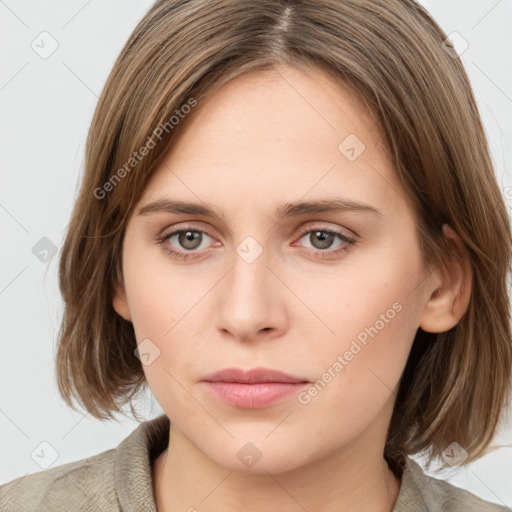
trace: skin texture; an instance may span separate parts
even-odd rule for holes
[[[465,256],[445,272],[424,269],[414,218],[376,125],[358,98],[319,69],[281,67],[236,78],[210,97],[159,165],[127,224],[123,248],[123,283],[119,284],[113,303],[118,314],[133,323],[138,344],[148,337],[161,353],[144,369],[151,391],[171,422],[169,446],[156,460],[153,467],[155,500],[159,511],[267,510],[294,511],[392,511],[400,486],[382,455],[398,384],[418,327],[438,333],[454,327],[467,309],[472,273],[467,255],[457,235],[447,226],[443,234],[457,244]],[[331,380],[306,404],[293,396],[261,410],[242,409],[225,404],[209,393],[201,381],[210,372],[232,366],[246,369],[257,367],[275,368],[315,382],[331,367]],[[381,215],[357,211],[313,213],[277,220],[273,211],[283,203],[337,198],[367,203],[380,211]],[[141,206],[166,198],[208,204],[220,218],[162,212],[138,215]],[[374,325],[378,330],[338,372],[332,370],[339,354],[343,356],[360,333]],[[352,162],[338,146],[353,133],[366,147]],[[194,241],[177,235],[159,245],[158,236],[170,229],[186,228],[207,232]],[[262,458],[249,469],[236,455],[248,441],[257,447]],[[258,245],[264,251],[250,263],[236,252],[238,247],[247,248],[252,255]],[[320,232],[332,228],[356,240],[354,245]],[[165,247],[196,256],[184,261],[168,254]],[[348,251],[335,255],[333,251],[345,245]],[[246,246],[248,235],[257,242]]]

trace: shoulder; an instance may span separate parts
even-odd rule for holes
[[[397,506],[393,512],[400,512],[408,510],[407,503],[415,505],[416,509],[427,512],[512,512],[511,508],[487,501],[464,489],[458,487],[446,481],[427,475],[416,461],[408,458],[407,466],[402,479],[402,484],[404,488],[400,490],[399,496],[402,500],[397,500]]]
[[[85,512],[101,510],[118,510],[118,506],[114,486],[114,473],[116,449],[111,449],[90,457],[35,473],[19,477],[5,484],[0,487],[0,510],[4,512],[24,512],[50,510],[55,512],[72,510],[79,512]]]
[[[0,487],[0,511],[5,512],[87,512],[131,510],[156,512],[153,493],[151,467],[152,461],[168,444],[170,422],[165,414],[142,423],[114,448],[86,458],[49,469],[17,478]]]

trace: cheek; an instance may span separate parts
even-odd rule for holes
[[[194,369],[204,357],[199,351],[200,327],[197,317],[202,305],[201,299],[208,290],[207,285],[195,281],[178,267],[174,267],[165,260],[165,251],[141,250],[133,244],[126,243],[126,254],[130,256],[124,259],[125,285],[137,344],[147,349],[151,355],[151,363],[142,365],[149,386],[159,403],[187,400],[180,384],[186,386],[186,380],[190,375],[194,375]]]
[[[420,277],[418,263],[415,253],[406,258],[396,254],[385,256],[381,254],[331,279],[316,280],[314,285],[302,287],[304,301],[312,309],[307,313],[311,318],[311,311],[318,312],[319,320],[308,322],[307,331],[298,337],[304,342],[297,356],[304,361],[311,361],[310,374],[318,380],[312,395],[323,395],[324,404],[335,403],[356,415],[361,415],[361,403],[374,403],[377,408],[388,398],[397,384],[406,362],[416,332],[419,304],[413,291]],[[305,326],[304,321],[297,320],[297,331]],[[337,415],[332,408],[328,414]],[[304,403],[310,399],[305,395]],[[372,414],[371,406],[367,413]],[[311,340],[316,340],[313,347]]]
[[[156,263],[152,254],[157,251],[144,249],[143,243],[137,242],[134,234],[128,232],[126,236],[123,255],[123,270],[125,287],[133,326],[137,343],[142,351],[150,354],[150,361],[146,361],[142,357],[143,369],[150,386],[153,390],[153,380],[158,374],[158,380],[166,379],[164,369],[167,365],[163,362],[166,352],[164,348],[167,339],[171,337],[173,326],[176,322],[178,312],[174,309],[180,302],[179,291],[173,289],[171,284],[163,274],[165,270],[162,266],[162,262]]]
[[[377,337],[383,340],[392,337],[399,343],[401,338],[397,333],[405,329],[409,333],[413,328],[416,307],[413,290],[419,279],[419,269],[414,257],[403,259],[399,255],[376,252],[352,265],[350,261],[329,273],[316,274],[314,278],[294,276],[294,291],[302,300],[296,311],[290,313],[295,324],[316,332],[316,336],[324,340],[319,349],[333,347],[343,349],[345,344],[356,338],[364,345],[366,341]]]
[[[183,277],[183,271],[178,267],[174,267],[166,258],[165,251],[159,247],[146,247],[135,242],[135,235],[126,242],[124,263],[125,275],[125,285],[136,337],[139,342],[145,338],[150,338],[158,345],[164,343],[171,334],[175,325],[200,298],[198,287],[193,285],[192,281]]]

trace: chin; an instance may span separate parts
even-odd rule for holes
[[[293,442],[289,437],[288,441],[289,445],[285,445],[281,442],[272,442],[268,440],[258,441],[256,437],[254,441],[249,441],[250,436],[245,436],[243,441],[232,440],[228,446],[219,444],[209,447],[204,447],[203,452],[217,464],[234,472],[252,474],[278,474],[293,470],[307,463],[307,455],[304,450],[304,444],[299,442]]]

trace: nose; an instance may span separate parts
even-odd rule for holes
[[[269,267],[270,261],[265,250],[255,257],[247,257],[243,250],[238,247],[238,251],[233,255],[231,268],[216,292],[215,309],[214,315],[216,326],[224,335],[243,342],[274,338],[281,335],[285,330],[287,321],[285,288],[280,280],[275,276],[275,270]]]

